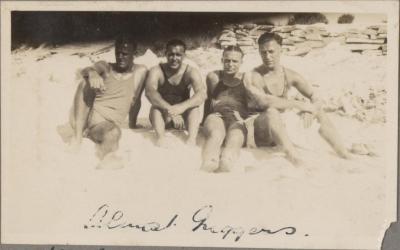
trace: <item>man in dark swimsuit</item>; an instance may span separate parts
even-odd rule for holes
[[[229,46],[224,49],[222,58],[223,70],[210,72],[207,76],[206,82],[207,86],[208,98],[205,104],[204,119],[204,131],[206,136],[206,140],[203,149],[203,161],[201,169],[208,172],[221,171],[229,171],[236,170],[235,163],[240,153],[240,149],[245,142],[246,134],[246,129],[244,124],[239,121],[247,118],[247,95],[243,80],[244,73],[238,72],[242,62],[243,53],[239,47],[233,46]],[[221,150],[221,147],[225,140],[225,145]]]
[[[197,69],[183,63],[185,55],[186,46],[182,41],[174,39],[168,42],[166,46],[166,56],[167,62],[156,66],[150,69],[145,85],[145,92],[147,97],[152,105],[150,112],[150,120],[157,135],[157,145],[164,147],[168,146],[165,139],[165,130],[166,126],[172,126],[177,129],[182,129],[185,127],[188,131],[189,135],[186,143],[190,145],[195,145],[200,122],[199,107],[206,99],[206,88],[202,82],[200,74]],[[194,91],[194,95],[190,98],[190,90],[192,87]]]
[[[305,127],[309,127],[313,119],[316,118],[320,124],[319,133],[332,147],[339,156],[343,158],[351,158],[350,154],[344,146],[333,124],[323,111],[320,99],[308,83],[296,72],[292,70],[283,68],[280,62],[280,58],[282,39],[279,35],[267,32],[260,36],[258,41],[259,47],[259,52],[263,63],[252,71],[245,74],[245,84],[249,97],[249,108],[261,114],[254,120],[254,135],[257,146],[268,146],[276,144],[282,147],[288,157],[293,163],[298,164],[302,162],[299,154],[290,140],[285,129],[284,123],[281,118],[280,111],[294,108],[299,110],[303,115]],[[291,87],[295,87],[300,93],[311,101],[310,103],[287,99],[287,92]]]
[[[140,100],[147,71],[146,67],[132,63],[136,48],[136,44],[131,36],[127,35],[122,35],[117,38],[115,42],[115,51],[116,63],[109,63],[104,61],[100,61],[82,71],[82,75],[84,79],[79,85],[75,95],[73,108],[70,119],[71,125],[74,131],[74,135],[71,141],[71,146],[79,148],[84,132],[87,132],[87,137],[96,143],[97,147],[97,154],[101,161],[98,168],[118,168],[122,167],[122,161],[113,153],[117,150],[121,134],[121,125],[129,113],[130,127],[135,127],[137,117],[140,107]]]

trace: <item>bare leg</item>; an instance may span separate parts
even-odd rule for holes
[[[139,86],[136,91],[140,91],[139,92],[137,96],[135,93],[136,97],[135,103],[132,104],[129,111],[129,127],[132,129],[139,128],[141,127],[137,125],[137,119],[141,106],[141,100],[142,94],[144,90],[144,84],[141,85],[143,86]]]
[[[219,162],[221,146],[224,140],[225,136],[225,127],[222,119],[214,114],[209,114],[204,122],[204,126],[206,138],[203,148],[202,155],[203,160],[201,170],[208,172],[214,172],[219,166]]]
[[[246,136],[244,131],[243,125],[235,124],[228,131],[225,140],[225,147],[222,149],[220,165],[219,164],[221,172],[222,171],[229,172],[233,170],[235,170],[235,164],[240,154],[240,150],[243,145],[245,140],[245,136]]]
[[[193,108],[187,111],[187,115],[185,121],[185,125],[188,131],[189,135],[187,140],[187,144],[190,145],[196,145],[196,140],[199,128],[200,122],[199,108],[197,107],[198,108]]]
[[[119,141],[121,137],[121,132],[120,128],[113,123],[108,121],[105,121],[98,124],[91,128],[89,132],[89,136],[97,145],[97,154],[102,161],[99,166],[101,168],[121,168],[122,166],[121,160],[113,154],[117,151],[119,145]]]
[[[141,101],[140,96],[130,108],[129,113],[129,126],[131,129],[140,128],[137,124],[137,119],[141,106]]]
[[[85,80],[82,80],[78,86],[75,94],[73,106],[73,113],[71,121],[74,131],[74,135],[71,142],[71,146],[75,147],[79,147],[82,139],[82,135],[84,130],[87,125],[88,116],[91,108],[92,108],[95,96],[94,91],[90,89],[90,87]]]
[[[256,118],[254,122],[254,126],[255,140],[258,145],[264,141],[268,143],[273,142],[281,146],[286,154],[289,160],[296,165],[302,164],[301,163],[300,157],[292,142],[291,142],[285,129],[285,126],[281,118],[281,116],[278,110],[274,108],[269,108],[262,113]]]
[[[165,134],[165,123],[163,115],[161,111],[160,110],[153,107],[152,107],[150,111],[150,121],[156,133],[157,140],[156,143],[159,146],[164,147],[168,146],[166,145]]]
[[[347,150],[344,146],[342,142],[342,140],[333,124],[328,117],[323,111],[319,111],[316,117],[320,124],[319,134],[327,141],[339,156],[346,159],[350,159],[351,157],[350,153]]]

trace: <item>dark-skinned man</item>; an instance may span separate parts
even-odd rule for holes
[[[131,36],[127,35],[120,35],[115,42],[115,53],[116,63],[110,63],[103,61],[99,61],[92,66],[82,70],[82,75],[84,79],[79,85],[74,98],[74,102],[73,111],[71,117],[71,123],[74,130],[74,135],[71,141],[71,146],[76,147],[80,146],[84,132],[97,145],[97,154],[101,161],[98,168],[118,168],[122,167],[122,162],[120,158],[115,155],[121,135],[121,125],[129,114],[130,128],[136,127],[137,116],[140,108],[140,98],[143,91],[147,70],[144,66],[132,63],[136,49],[136,44]]]

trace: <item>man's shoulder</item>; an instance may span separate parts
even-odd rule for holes
[[[162,71],[161,66],[162,65],[158,64],[153,66],[148,70],[149,74],[155,75],[153,74],[162,74]]]
[[[145,65],[139,64],[134,64],[133,67],[132,71],[135,73],[146,73],[147,71],[147,67]]]
[[[286,77],[288,80],[289,81],[297,81],[297,79],[302,78],[301,74],[297,72],[296,71],[286,67],[283,67],[284,73]]]
[[[107,70],[107,71],[111,70],[112,66],[110,65],[112,64],[106,61],[102,60],[100,61],[98,61],[94,63],[95,68],[99,68],[103,70]]]
[[[221,79],[219,79],[220,72],[219,70],[215,70],[210,72],[207,74],[207,79],[208,81],[217,82]]]
[[[185,73],[188,75],[197,74],[199,74],[199,69],[189,64],[186,64],[185,68],[186,67]]]
[[[247,72],[246,71],[247,75],[256,76],[261,76],[261,69],[262,65],[261,65],[254,67],[254,68]]]
[[[260,69],[261,65],[259,66],[258,66],[244,73],[244,79],[250,80],[254,78],[255,77],[261,77]]]

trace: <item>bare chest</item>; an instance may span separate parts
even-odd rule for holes
[[[263,76],[262,77],[262,85],[265,92],[272,95],[277,96],[282,96],[285,94],[287,85],[285,77],[283,73],[269,73]]]

